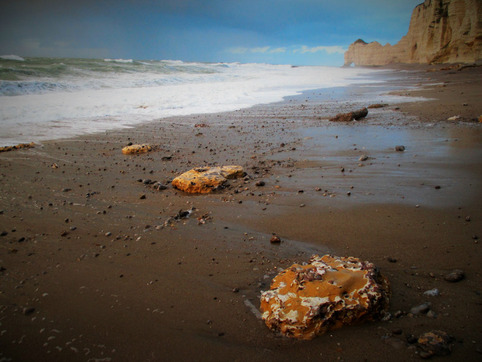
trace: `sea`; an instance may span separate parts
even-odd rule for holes
[[[132,127],[137,124],[177,116],[232,111],[257,105],[281,101],[284,97],[296,95],[306,90],[347,86],[351,84],[373,82],[370,76],[377,70],[354,68],[258,64],[185,62],[177,60],[91,59],[57,58],[32,58],[15,55],[2,55],[0,59],[0,146],[65,138],[119,128]]]

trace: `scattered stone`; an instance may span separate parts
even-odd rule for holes
[[[434,188],[438,190],[442,188],[441,187],[440,185],[436,185]]]
[[[122,149],[122,153],[127,155],[130,154],[139,154],[146,153],[152,151],[152,146],[151,146],[147,144],[135,144],[137,145],[133,145],[127,146]]]
[[[255,185],[259,187],[265,186],[265,182],[263,181],[257,181]]]
[[[401,145],[397,145],[395,148],[396,151],[399,152],[404,152],[406,148],[404,147],[406,146]]]
[[[273,235],[270,240],[270,243],[273,244],[279,244],[281,243],[281,239],[276,235]]]
[[[464,271],[459,269],[456,269],[452,271],[444,276],[444,280],[448,281],[449,282],[457,282],[463,279],[464,279],[465,275]]]
[[[417,347],[420,358],[427,359],[433,356],[445,356],[450,354],[452,350],[453,337],[450,336],[445,332],[438,330],[433,330],[425,333],[420,336],[417,341]]]
[[[424,303],[415,307],[411,308],[410,313],[412,313],[414,315],[423,314],[427,313],[430,309],[431,305],[431,303]]]
[[[360,321],[378,319],[383,316],[388,305],[389,287],[388,281],[382,276],[373,264],[353,257],[337,257],[329,255],[320,256],[314,255],[306,265],[295,264],[283,271],[274,278],[271,284],[270,290],[263,292],[261,296],[261,306],[262,318],[270,329],[280,332],[286,336],[301,339],[311,339],[330,330]]]
[[[461,117],[460,115],[457,115],[447,118],[448,121],[455,121],[460,119]]]
[[[162,191],[167,189],[167,186],[159,182],[155,182],[154,184],[153,182],[152,188],[158,191]]]
[[[177,220],[184,219],[188,218],[195,209],[196,208],[193,208],[189,210],[180,210],[176,216],[174,216],[174,219]]]
[[[173,187],[188,193],[209,193],[222,187],[226,183],[228,179],[243,177],[245,173],[241,166],[224,166],[222,167],[207,167],[195,168],[182,174],[174,179],[172,182]]]
[[[146,199],[146,195],[145,194],[141,194],[143,195],[140,195],[139,199],[142,199],[140,200]]]
[[[397,261],[397,259],[392,257],[388,257],[387,260],[391,263],[396,263]]]
[[[376,103],[378,104],[373,104],[368,106],[367,108],[370,109],[382,108],[388,106],[388,104],[384,104]]]
[[[361,157],[360,155],[359,161],[364,161],[368,160],[369,157],[366,155],[362,155]]]
[[[437,288],[433,288],[435,289],[428,290],[423,293],[424,295],[431,296],[439,296],[440,294],[439,290]]]
[[[31,142],[32,143],[23,143],[12,146],[6,146],[0,147],[0,152],[7,152],[15,150],[23,149],[34,148],[35,147],[35,143]]]
[[[33,307],[25,307],[22,309],[22,313],[27,316],[28,315],[32,314],[33,312],[34,314],[35,308]]]
[[[342,113],[338,114],[334,117],[330,118],[329,121],[334,122],[350,122],[354,120],[359,120],[366,117],[368,114],[368,110],[366,107],[359,110],[346,113]]]

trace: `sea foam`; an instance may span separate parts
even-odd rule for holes
[[[120,61],[61,59],[44,59],[26,58],[29,67],[11,71],[19,80],[0,80],[0,119],[0,145],[63,138],[124,127],[172,116],[230,111],[255,105],[280,101],[286,96],[295,95],[305,90],[341,86],[359,82],[366,82],[366,76],[375,70],[313,66],[309,67],[292,67],[288,65],[205,63],[187,63],[179,61]]]

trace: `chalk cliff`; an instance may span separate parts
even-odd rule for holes
[[[424,64],[437,63],[472,63],[482,60],[482,0],[427,0],[414,8],[412,15],[408,32],[396,45],[387,44],[382,46],[378,41],[367,43],[360,39],[351,44],[345,55],[345,65],[384,65],[398,63],[420,63]]]

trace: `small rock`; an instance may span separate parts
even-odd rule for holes
[[[143,195],[140,195],[139,199],[142,199],[140,200],[146,199],[146,195],[145,194],[141,194]]]
[[[255,185],[259,187],[265,186],[265,182],[263,181],[257,181]]]
[[[281,239],[276,235],[273,235],[270,240],[270,243],[275,244],[279,244],[281,243]]]
[[[452,271],[444,276],[444,280],[448,281],[449,282],[457,282],[463,279],[464,279],[465,275],[464,271],[459,269],[456,269]]]
[[[110,232],[106,232],[105,235],[107,237],[111,236],[113,234]]]
[[[418,338],[417,343],[417,348],[418,348],[420,357],[426,359],[436,355],[441,356],[449,355],[451,353],[453,337],[449,336],[446,332],[435,330],[423,334]]]
[[[438,190],[442,188],[441,187],[440,185],[436,185],[434,188]]]
[[[457,115],[447,118],[448,121],[455,121],[461,118],[461,117],[460,115]]]
[[[35,308],[33,307],[24,307],[22,311],[23,314],[27,316],[28,315],[32,314],[35,310]]]
[[[366,155],[362,155],[361,157],[360,155],[359,161],[364,161],[368,160],[368,156]]]
[[[423,314],[427,313],[430,309],[431,305],[431,303],[424,303],[420,305],[412,308],[411,307],[410,313],[412,313],[414,315]]]
[[[433,288],[435,289],[428,290],[423,293],[424,295],[431,296],[439,296],[440,294],[439,290],[437,288]]]
[[[395,149],[397,152],[401,152],[405,151],[405,146],[401,145],[397,145],[395,148]]]

